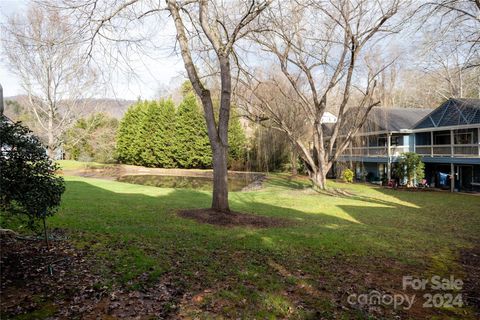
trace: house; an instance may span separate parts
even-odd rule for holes
[[[325,111],[321,118],[321,122],[322,124],[331,123],[336,123],[337,121],[337,117],[333,114],[331,112]]]
[[[480,99],[452,99],[448,100],[434,110],[414,108],[373,108],[360,132],[340,157],[339,162],[343,162],[354,168],[357,178],[367,177],[371,181],[390,180],[399,157],[404,152],[415,152],[421,155],[425,164],[425,180],[431,187],[449,188],[453,190],[480,190]]]

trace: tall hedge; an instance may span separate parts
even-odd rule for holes
[[[176,167],[175,152],[176,154],[175,137],[175,107],[173,101],[169,100],[156,101],[146,102],[141,125],[141,140],[137,142],[140,149],[140,165],[151,167],[158,167],[171,168]]]
[[[174,104],[171,100],[159,101],[141,101],[129,108],[129,109],[120,123],[117,139],[117,158],[122,163],[154,167],[171,168],[175,167],[186,168],[211,168],[212,153],[208,137],[207,129],[205,120],[194,93],[189,90],[185,90],[183,100],[176,110]],[[229,164],[236,169],[240,169],[244,159],[246,140],[245,134],[238,117],[234,114],[231,119],[229,130]]]
[[[240,121],[240,118],[234,108],[232,110],[229,125],[228,133],[229,155],[229,160],[230,166],[235,165],[236,168],[241,167],[245,158],[246,150],[247,139],[242,125]]]
[[[176,122],[176,158],[180,168],[207,168],[211,167],[212,159],[212,154],[205,120],[203,115],[200,111],[195,95],[192,93],[187,93],[178,108]]]
[[[139,101],[128,109],[121,121],[118,130],[116,150],[117,150],[117,158],[120,162],[129,164],[140,165],[142,164],[141,158],[142,130],[142,124],[145,117],[145,110],[147,106],[147,102]]]

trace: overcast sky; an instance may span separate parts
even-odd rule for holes
[[[180,58],[172,55],[167,52],[160,52],[151,58],[147,58],[137,55],[130,56],[130,64],[134,67],[136,75],[135,78],[131,75],[118,71],[110,83],[106,93],[101,92],[101,95],[113,98],[135,100],[140,97],[147,99],[156,97],[160,88],[170,88],[177,85],[183,81],[184,77],[184,67]],[[5,59],[2,58],[0,62],[0,82],[3,87],[5,97],[22,94],[24,93],[17,78],[12,73],[9,69]],[[0,0],[0,22],[4,23],[7,16],[23,12],[28,4],[28,0]],[[116,70],[123,70],[121,64]]]

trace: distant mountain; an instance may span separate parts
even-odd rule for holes
[[[93,113],[102,112],[107,114],[118,119],[122,118],[128,107],[137,102],[133,100],[113,99],[107,98],[95,99],[84,99],[81,112],[85,116]],[[13,101],[17,102],[21,109],[27,104],[27,96],[23,95],[16,95],[18,96],[5,97],[6,104],[5,105],[5,114],[10,115],[14,114],[18,114],[20,110],[9,110],[9,105],[8,101]],[[16,108],[18,109],[18,105]]]

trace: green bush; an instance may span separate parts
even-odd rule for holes
[[[414,187],[414,180],[419,181],[423,179],[425,174],[424,171],[424,164],[420,155],[416,153],[412,152],[407,152],[400,155],[396,169],[393,174],[402,182],[406,180],[408,187]]]
[[[118,131],[116,148],[117,152],[117,158],[121,163],[153,167],[172,168],[176,167],[185,168],[211,168],[212,154],[205,119],[194,94],[185,86],[184,99],[176,110],[172,100],[152,101],[140,101],[131,106],[120,123]],[[245,161],[247,138],[238,117],[233,110],[228,133],[229,145],[229,168],[243,169]]]
[[[12,123],[4,117],[0,115],[0,166],[1,170],[0,179],[0,210],[3,214],[26,217],[29,226],[33,227],[37,219],[43,219],[54,214],[60,204],[61,196],[65,190],[63,178],[55,175],[58,166],[46,155],[46,150],[37,137],[27,128],[18,123]]]
[[[179,106],[176,115],[176,132],[175,136],[176,148],[175,156],[180,168],[210,168],[212,161],[212,154],[205,119],[199,108],[195,95],[187,92],[182,102]]]
[[[65,142],[64,147],[69,159],[81,161],[92,161],[104,163],[110,163],[115,161],[115,139],[117,134],[118,124],[118,120],[103,113],[97,113],[85,118],[79,119],[72,128],[67,131],[65,135]]]
[[[343,170],[342,175],[341,175],[343,180],[348,183],[352,183],[353,181],[354,176],[354,172],[348,168]]]

